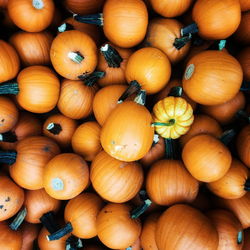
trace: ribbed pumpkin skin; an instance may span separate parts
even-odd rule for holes
[[[236,145],[239,157],[242,162],[249,168],[250,168],[250,125],[247,125],[241,130],[237,137]]]
[[[13,46],[3,40],[0,40],[0,66],[1,64],[0,71],[0,83],[13,79],[17,74],[19,70],[20,64],[19,56],[18,55],[16,51],[13,47]]]
[[[238,0],[226,0],[222,1],[212,0],[198,0],[195,4],[192,11],[192,16],[193,20],[197,23],[199,30],[199,35],[203,38],[207,40],[216,40],[225,39],[234,33],[238,27],[240,23],[241,17],[241,13],[240,4]]]
[[[101,143],[103,148],[108,154],[117,159],[123,161],[129,162],[138,160],[142,158],[149,150],[152,144],[153,140],[154,133],[154,129],[151,125],[152,117],[148,110],[144,106],[137,103],[133,101],[126,101],[116,106],[116,107],[109,116],[102,128],[101,133]]]
[[[248,45],[249,45],[250,41],[250,13],[248,10],[247,12],[243,12],[242,15],[240,24],[237,30],[234,35],[237,42],[241,44]]]
[[[247,47],[246,47],[242,50],[240,52],[237,56],[237,59],[241,65],[243,70],[243,76],[244,80],[249,81],[250,81],[250,46],[249,46]]]
[[[182,158],[185,165],[188,170],[197,180],[205,182],[209,182],[216,181],[223,177],[229,169],[231,164],[232,158],[231,154],[227,147],[221,142],[213,136],[206,134],[200,134],[190,139],[185,145],[182,152]]]
[[[138,163],[134,162],[123,162],[116,159],[108,155],[105,151],[101,151],[95,158],[91,164],[90,175],[90,179],[93,186],[97,193],[105,200],[112,202],[119,203],[123,203],[128,201],[132,199],[139,191],[142,185],[143,181],[143,172],[141,167]]]
[[[46,65],[50,64],[50,57],[49,53],[51,44],[53,39],[53,36],[48,32],[39,32],[35,33],[25,32],[20,32],[13,34],[10,39],[10,43],[14,46],[17,51],[21,61],[24,66],[42,65]]]
[[[21,71],[18,75],[17,79],[19,90],[17,97],[17,101],[20,106],[26,110],[31,112],[38,113],[43,113],[51,111],[56,105],[59,97],[60,85],[59,79],[57,77],[54,71],[52,71],[49,67],[43,66],[29,66]]]
[[[216,228],[219,236],[219,244],[217,250],[241,250],[243,246],[244,242],[244,239],[241,243],[237,243],[238,237],[238,233],[243,230],[242,226],[240,222],[234,214],[226,210],[218,209],[214,210],[212,210],[207,213],[206,214]]]
[[[15,215],[20,209],[22,207],[24,200],[24,192],[22,188],[21,188],[12,181],[9,177],[1,175],[0,178],[0,203],[1,207],[0,214],[0,221],[3,221],[8,219]]]
[[[126,74],[127,83],[135,80],[139,83],[142,88],[147,91],[147,94],[154,94],[161,90],[168,82],[170,78],[171,72],[171,65],[169,60],[167,56],[160,50],[156,48],[146,47],[148,48],[143,48],[138,50],[131,55],[128,61],[125,74]]]
[[[148,173],[146,180],[146,189],[149,196],[152,201],[159,205],[168,206],[178,203],[191,203],[195,199],[199,189],[199,183],[185,168],[184,164],[180,161],[176,160],[165,159],[156,162],[152,165]]]
[[[245,183],[249,175],[248,170],[246,166],[236,159],[233,159],[230,168],[226,174],[221,178],[217,181],[208,183],[207,186],[214,194],[225,199],[236,199],[241,197],[245,195],[247,191],[244,188]]]
[[[216,105],[221,104],[230,100],[237,94],[240,89],[243,77],[242,69],[238,61],[233,57],[227,53],[222,51],[217,51],[211,50],[202,52],[192,57],[189,61],[186,68],[185,73],[183,77],[183,87],[185,92],[191,99],[200,104],[207,105]]]
[[[164,212],[160,217],[156,225],[156,243],[159,250],[181,250],[185,249],[200,250],[202,249],[207,250],[217,250],[218,242],[218,234],[215,228],[207,217],[198,210],[187,205],[179,204],[171,207]]]
[[[49,138],[41,136],[31,136],[22,140],[18,143],[16,147],[17,155],[16,162],[10,166],[9,170],[11,176],[18,185],[26,189],[31,190],[35,190],[43,188],[43,180],[44,168],[47,162],[60,152],[58,145],[54,141]]]
[[[141,225],[139,219],[132,219],[130,214],[131,210],[130,206],[126,204],[118,204],[110,203],[104,207],[100,212],[97,217],[97,231],[98,237],[104,245],[112,249],[119,249],[126,248],[132,245],[138,238],[141,232]]]
[[[176,63],[183,59],[187,54],[189,50],[190,46],[190,42],[179,50],[174,46],[175,39],[181,37],[180,31],[183,26],[180,22],[174,19],[169,19],[157,18],[150,21],[149,24],[146,37],[146,41],[150,46],[155,47],[163,51],[168,57],[171,63]]]
[[[147,9],[145,3],[141,0],[119,0],[121,1],[113,0],[107,0],[104,5],[103,12],[104,24],[103,28],[105,36],[114,44],[120,47],[124,48],[128,48],[133,47],[138,44],[143,40],[146,33],[148,22],[148,14]],[[124,27],[124,23],[126,24]]]
[[[27,190],[25,193],[25,199],[24,204],[27,210],[27,214],[25,218],[26,221],[30,223],[41,223],[40,219],[45,213],[52,212],[56,212],[59,210],[61,203],[59,200],[55,199],[48,195],[44,189],[42,188],[43,189],[35,190]]]
[[[72,234],[80,238],[87,239],[97,236],[96,223],[96,218],[103,205],[103,202],[101,198],[95,194],[91,193],[83,193],[70,200],[65,207],[64,216],[66,222],[70,222],[73,228]]]
[[[22,246],[21,250],[33,250],[34,241],[37,239],[39,232],[39,225],[35,224],[33,224],[25,222],[25,223],[22,224],[21,230],[23,238],[22,245]]]
[[[97,64],[97,48],[95,43],[91,37],[85,33],[77,30],[69,30],[71,31],[66,31],[59,34],[53,41],[50,50],[50,58],[53,66],[57,73],[66,78],[70,80],[79,80],[78,76],[86,73],[89,74],[94,71]],[[67,56],[71,52],[79,52],[84,58],[80,63],[76,63]]]

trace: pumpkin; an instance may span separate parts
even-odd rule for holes
[[[156,132],[165,138],[170,138],[175,139],[186,133],[189,129],[194,119],[193,110],[190,104],[182,97],[177,97],[171,96],[163,99],[156,103],[153,108],[153,122]]]
[[[198,210],[187,205],[182,204],[178,204],[171,207],[166,210],[160,217],[157,222],[156,227],[155,235],[156,239],[156,243],[159,249],[178,250],[184,249],[188,246],[189,249],[195,250],[202,249],[213,250],[217,248],[219,241],[218,234],[216,229],[207,217]]]
[[[50,64],[50,53],[49,55],[50,48],[53,38],[53,36],[48,32],[43,31],[45,32],[38,32],[34,33],[26,32],[18,32],[13,34],[10,38],[10,44],[12,44],[17,51],[21,61],[24,66],[42,65],[46,65]]]
[[[240,0],[241,11],[246,11],[250,10],[250,4],[248,0]]]
[[[233,158],[230,169],[228,171],[223,177],[218,180],[217,181],[208,183],[207,186],[214,194],[225,199],[236,199],[241,197],[245,195],[248,190],[249,192],[250,188],[249,183],[248,177],[249,179],[249,175],[248,168],[243,164],[239,161]]]
[[[141,232],[141,227],[140,220],[131,218],[131,207],[126,204],[121,204],[109,203],[100,211],[97,217],[97,233],[98,237],[104,245],[112,249],[121,249],[126,248],[132,245],[138,238]]]
[[[22,188],[17,185],[8,177],[1,174],[0,177],[0,221],[3,221],[8,219],[15,215],[20,209],[22,207],[24,200],[24,192]]]
[[[241,84],[243,76],[242,69],[238,61],[232,56],[227,53],[222,51],[217,51],[211,50],[207,51],[201,52],[190,59],[187,65],[183,78],[183,87],[186,94],[193,100],[198,103],[205,105],[218,105],[226,102],[230,100],[237,94],[240,89]]]
[[[80,194],[87,186],[89,182],[89,170],[87,164],[82,157],[76,154],[72,153],[64,153],[56,156],[49,161],[45,167],[44,171],[43,182],[45,190],[50,196],[56,199],[62,200],[66,200],[71,199]]]
[[[26,189],[31,190],[35,190],[43,188],[43,179],[44,169],[47,162],[53,157],[58,154],[59,154],[60,150],[57,144],[49,138],[41,136],[30,136],[18,142],[16,148],[17,153],[10,153],[11,157],[14,162],[9,168],[10,174],[14,181],[20,186]]]
[[[8,3],[8,0],[1,0],[0,3],[0,7],[2,8],[6,8]]]
[[[0,96],[0,133],[4,133],[14,128],[14,127],[17,123],[18,122],[19,112],[14,102],[9,98],[4,96]]]
[[[180,31],[183,26],[180,22],[174,19],[155,18],[149,22],[148,28],[145,40],[145,43],[150,46],[157,48],[163,51],[168,57],[171,63],[175,64],[183,59],[187,54],[189,50],[190,46],[189,40],[190,42],[191,37],[187,38],[181,39]],[[167,2],[168,6],[170,5],[169,1]],[[169,7],[167,9],[165,10],[169,10]]]
[[[154,213],[146,217],[146,218],[143,224],[140,238],[141,242],[141,245],[144,250],[158,250],[158,248],[156,244],[155,237],[156,226],[159,216],[160,218],[160,213]]]
[[[71,140],[72,146],[74,152],[80,155],[87,161],[92,161],[95,157],[102,149],[100,141],[100,136],[101,128],[99,124],[97,122],[93,121],[89,121],[84,123],[79,126],[78,126],[73,135]]]
[[[103,205],[102,199],[95,194],[91,193],[83,193],[70,200],[67,204],[64,211],[64,217],[66,222],[70,223],[73,228],[72,234],[80,238],[87,239],[97,236],[96,222],[96,218]]]
[[[22,236],[22,245],[21,250],[33,250],[34,241],[35,241],[38,236],[39,232],[39,226],[37,224],[33,224],[25,222],[26,223],[23,223],[21,228]]]
[[[207,106],[201,105],[201,111],[217,120],[219,123],[223,125],[228,124],[234,120],[238,111],[244,109],[246,101],[244,95],[240,90],[232,99],[224,103],[216,105],[211,106]]]
[[[236,145],[237,149],[238,155],[240,159],[246,166],[250,168],[250,125],[246,125],[240,132],[237,137]]]
[[[46,120],[43,125],[43,133],[44,135],[53,139],[63,148],[66,148],[70,146],[71,142],[72,135],[73,135],[77,127],[77,123],[76,121],[61,114],[54,114],[56,115],[49,116]]]
[[[105,72],[105,76],[97,81],[100,86],[103,87],[108,85],[119,84],[126,84],[125,71],[127,64],[129,58],[132,53],[132,49],[120,48],[114,45],[107,43],[105,43],[105,44],[101,46],[99,56],[97,67],[97,70],[100,71]]]
[[[16,51],[11,44],[8,43],[0,39],[0,83],[13,79],[17,74],[19,70],[20,66],[20,62],[19,57]]]
[[[224,39],[230,36],[235,32],[238,27],[240,23],[241,17],[241,13],[240,4],[238,0],[226,0],[222,1],[210,0],[197,0],[194,5],[192,12],[192,17],[198,26],[199,31],[199,35],[203,38],[207,40],[219,40]]]
[[[162,0],[164,1],[156,0],[149,0],[150,4],[151,4],[154,11],[162,16],[167,17],[174,17],[182,15],[184,12],[188,10],[188,9],[191,5],[193,1],[194,0]]]
[[[95,88],[90,85],[89,87],[87,83],[86,86],[83,81],[76,81],[64,79],[61,85],[61,89],[59,99],[57,105],[58,108],[62,114],[72,119],[81,119],[85,118],[91,114],[93,109],[93,100],[96,92]]]
[[[248,10],[247,12],[243,12],[242,15],[240,24],[238,28],[234,34],[234,36],[237,42],[241,44],[248,45],[249,45],[250,41],[250,24],[249,26],[250,20],[250,13]]]
[[[144,107],[145,101],[145,91],[140,92],[135,101],[128,101],[118,104],[109,116],[103,126],[101,130],[101,143],[104,150],[111,156],[119,160],[129,162],[138,160],[142,158],[149,150],[152,144],[154,135],[154,129],[151,125],[152,117],[148,110]]]
[[[23,30],[29,32],[39,32],[45,29],[49,26],[52,21],[54,13],[55,5],[54,7],[54,2],[50,0],[21,0],[17,2],[14,0],[9,0],[8,3],[7,7],[8,9],[8,13],[10,17],[15,24],[17,26]]]
[[[185,144],[182,153],[182,159],[187,169],[197,180],[205,182],[210,182],[217,181],[225,175],[229,169],[231,164],[232,158],[231,154],[227,147],[219,140],[213,136],[208,134],[201,134],[193,137]]]
[[[241,65],[243,70],[243,76],[244,80],[249,82],[250,80],[250,46],[246,47],[240,51],[237,55],[237,59]]]
[[[180,137],[180,142],[183,147],[192,137],[193,137],[199,134],[209,134],[214,136],[218,138],[222,135],[222,129],[217,121],[211,117],[207,115],[201,114],[196,114],[198,115],[194,115],[194,121],[191,126],[188,132]]]
[[[91,74],[94,70],[97,64],[97,48],[95,43],[91,37],[85,33],[77,30],[69,30],[71,31],[66,31],[57,35],[53,41],[50,50],[50,56],[51,62],[53,66],[57,73],[66,78],[70,80],[79,80],[79,76]]]
[[[26,221],[30,223],[36,223],[34,224],[41,223],[42,216],[46,216],[47,213],[52,212],[56,213],[59,209],[62,203],[58,200],[53,198],[47,194],[43,188],[42,189],[36,190],[26,190],[25,195],[25,199],[24,204],[27,210],[27,214],[25,218]]]
[[[93,186],[96,191],[102,198],[111,202],[119,203],[123,203],[128,201],[132,199],[139,191],[142,185],[143,179],[143,172],[140,164],[133,162],[124,162],[116,159],[110,156],[106,152],[102,151],[94,158],[92,162],[90,172],[90,179]]]
[[[169,206],[178,203],[188,203],[192,202],[195,198],[198,192],[199,188],[199,183],[186,169],[183,163],[178,160],[165,159],[154,162],[147,175],[146,182],[146,189],[150,199],[154,202],[159,205],[165,206]]]

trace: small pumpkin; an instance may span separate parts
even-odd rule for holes
[[[87,161],[92,161],[95,157],[102,149],[100,141],[100,136],[101,128],[99,124],[97,122],[93,121],[89,121],[84,123],[79,126],[78,126],[73,135],[71,141],[72,147],[74,152],[82,156]]]
[[[240,25],[239,24],[238,28],[234,34],[234,36],[237,42],[241,44],[248,45],[249,45],[250,41],[250,30],[249,26],[250,22],[250,12],[248,11],[242,13]]]
[[[37,224],[33,224],[26,222],[24,223],[23,223],[21,228],[22,236],[22,245],[21,250],[33,250],[34,241],[37,239],[39,233],[39,229],[40,229],[38,225]]]
[[[249,82],[250,80],[250,46],[249,46],[247,47],[246,47],[240,51],[237,55],[237,59],[241,65],[241,66],[243,70],[243,76],[244,80]]]

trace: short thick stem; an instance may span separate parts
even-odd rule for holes
[[[16,162],[17,152],[15,151],[0,151],[0,163],[4,163],[10,165],[11,165]]]
[[[189,33],[189,34],[180,38],[176,38],[173,45],[174,45],[174,47],[178,50],[179,50],[184,47],[187,43],[191,41],[192,37],[191,33]]]
[[[60,229],[60,227],[55,220],[55,216],[53,212],[51,211],[49,212],[48,212],[44,214],[43,215],[39,220],[40,220],[43,225],[48,231],[51,235],[52,234]]]
[[[147,201],[146,199],[142,205],[138,207],[133,210],[132,210],[131,214],[131,218],[134,219],[140,218],[138,217],[140,216],[149,208],[152,203],[151,200],[147,199]]]
[[[66,241],[66,250],[77,250],[78,248],[82,248],[83,246],[82,240],[78,238],[73,235],[71,235]]]
[[[46,129],[51,133],[55,135],[59,135],[62,130],[62,128],[60,124],[56,123],[52,123],[48,124],[48,125]]]
[[[32,0],[32,5],[35,9],[40,10],[44,8],[44,4],[43,0]]]
[[[176,87],[172,87],[168,95],[169,96],[177,97],[181,97],[183,93],[183,88],[179,86],[174,86]]]
[[[237,244],[242,244],[243,240],[243,231],[239,231],[237,235]]]
[[[106,61],[109,67],[115,68],[119,68],[121,63],[123,60],[123,59],[115,48],[113,48],[110,44],[106,44],[100,48],[100,50]]]
[[[16,95],[20,92],[19,91],[18,83],[3,83],[5,84],[1,84],[0,87],[0,95],[5,94],[12,94]]]
[[[220,140],[224,145],[228,146],[232,141],[236,135],[237,134],[235,130],[233,129],[228,129],[230,130],[226,130],[222,135],[220,138]]]
[[[144,90],[140,90],[136,97],[135,96],[134,102],[136,102],[136,103],[144,106],[146,102],[146,91]]]
[[[97,81],[99,79],[103,78],[105,76],[105,72],[99,71],[94,71],[93,73],[89,74],[83,74],[77,77],[81,80],[83,80],[86,86],[93,86]]]
[[[62,33],[63,32],[71,30],[74,30],[74,28],[71,24],[67,23],[64,23],[58,27],[58,32]]]
[[[250,178],[248,178],[245,183],[244,186],[244,190],[246,191],[250,191]]]
[[[99,26],[103,26],[103,14],[101,13],[97,13],[99,14],[83,15],[74,14],[73,17],[76,21],[83,23],[94,24]]]
[[[0,141],[5,142],[7,142],[12,143],[17,142],[17,137],[15,133],[10,131],[8,132],[7,132],[0,134]]]
[[[71,233],[73,230],[73,228],[70,222],[68,222],[64,227],[53,233],[47,236],[47,239],[50,241],[57,240],[61,238],[69,233]]]
[[[78,52],[69,52],[68,54],[68,58],[72,60],[74,62],[78,64],[79,64],[84,60],[84,56],[80,54],[82,53]]]
[[[190,34],[194,34],[198,32],[198,30],[199,32],[198,27],[196,23],[193,23],[181,29],[181,35],[182,37],[186,36]]]
[[[27,209],[25,208],[23,208],[17,215],[13,221],[9,226],[11,229],[16,231],[20,226],[23,222],[27,214]]]
[[[121,102],[125,101],[125,99],[132,95],[132,94],[137,93],[141,90],[141,87],[139,83],[135,80],[133,81],[131,81],[128,88],[125,91],[120,97],[118,100],[118,103],[123,103]]]

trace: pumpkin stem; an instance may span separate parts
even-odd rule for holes
[[[168,159],[177,159],[178,157],[178,153],[176,141],[170,138],[166,138],[164,139],[165,143],[165,158]]]
[[[78,64],[80,64],[84,59],[84,57],[82,56],[80,52],[69,52],[68,54],[68,58],[69,58],[74,62]]]
[[[237,235],[237,244],[241,244],[243,241],[243,232],[241,231],[239,231]]]
[[[76,237],[73,235],[71,235],[66,241],[66,250],[76,250],[78,248],[82,248],[83,246],[82,240],[81,239]]]
[[[73,14],[73,18],[77,21],[83,23],[94,24],[99,26],[103,26],[103,22],[104,22],[103,18],[103,14],[102,13],[99,13],[95,14],[85,15]]]
[[[179,97],[181,97],[183,93],[183,88],[179,86],[176,86],[171,88],[169,93],[168,96]]]
[[[60,124],[56,123],[49,123],[47,127],[46,128],[49,132],[55,135],[61,134],[60,133],[62,130],[62,128]]]
[[[34,8],[39,10],[44,8],[44,4],[43,0],[32,0],[32,4]]]
[[[64,227],[51,234],[46,236],[47,240],[51,241],[60,239],[61,238],[69,233],[71,233],[73,230],[73,228],[70,222],[68,222]]]
[[[139,192],[139,196],[140,200],[144,202],[146,200],[150,198],[148,196],[146,190],[140,190]]]
[[[183,37],[188,35],[191,34],[197,33],[199,31],[198,28],[197,24],[195,23],[193,23],[181,29],[181,36]]]
[[[155,122],[150,125],[152,126],[173,126],[175,123],[175,119],[171,119],[167,122],[169,123]]]
[[[173,45],[174,45],[174,47],[178,50],[179,50],[183,47],[189,42],[190,42],[192,38],[192,34],[190,32],[189,34],[180,38],[176,38]]]
[[[128,88],[125,91],[120,97],[118,100],[118,103],[121,103],[127,98],[131,95],[135,93],[139,92],[139,91],[141,88],[140,84],[135,80],[133,81],[131,81]]]
[[[20,92],[19,91],[18,83],[4,83],[0,85],[0,92],[1,96],[3,94],[12,94],[16,95]]]
[[[104,77],[105,76],[105,72],[99,71],[94,71],[93,73],[89,74],[83,74],[77,77],[81,80],[83,80],[86,86],[93,86],[95,82],[99,79]]]
[[[250,117],[247,113],[247,112],[243,110],[240,110],[236,113],[236,117],[240,118],[244,120],[249,123],[250,123]]]
[[[17,215],[15,218],[9,226],[11,229],[16,231],[20,226],[24,220],[27,214],[27,209],[25,208],[23,208]]]
[[[236,131],[234,129],[230,129],[225,131],[223,131],[225,132],[221,135],[220,140],[224,145],[228,146],[230,143],[234,138],[236,134]]]
[[[225,48],[226,44],[226,40],[220,40],[218,46],[218,50],[221,51]]]
[[[71,30],[75,30],[74,29],[73,25],[72,25],[68,23],[65,23],[61,24],[58,28],[58,32],[62,33],[63,32]]]
[[[17,155],[17,152],[15,151],[0,151],[0,163],[4,163],[9,165],[13,165],[11,164],[15,163]]]
[[[108,64],[109,67],[115,68],[119,68],[121,63],[123,60],[123,59],[115,48],[113,48],[110,44],[106,44],[100,48],[100,50],[105,59]]]
[[[127,250],[132,250],[132,247],[128,247],[128,248],[125,249]]]
[[[5,142],[13,143],[17,141],[17,137],[15,133],[10,131],[8,132],[7,132],[0,134],[0,141]]]
[[[146,102],[146,91],[144,90],[140,90],[136,97],[135,96],[134,102],[136,102],[136,103],[144,106]]]
[[[154,134],[153,143],[152,142],[152,147],[156,145],[159,141],[159,135],[158,134]]]
[[[55,232],[60,229],[60,228],[56,221],[55,222],[54,214],[51,210],[50,212],[48,212],[42,215],[39,220],[40,220],[43,225],[48,231],[51,234]]]
[[[244,81],[243,82],[241,86],[240,90],[244,92],[246,91],[250,91],[250,82]]]
[[[146,199],[143,204],[131,211],[131,217],[132,219],[136,219],[140,217],[139,216],[143,214],[150,206],[152,203],[153,202],[149,199]]]
[[[248,178],[245,183],[244,186],[244,190],[246,191],[250,191],[250,178]]]

